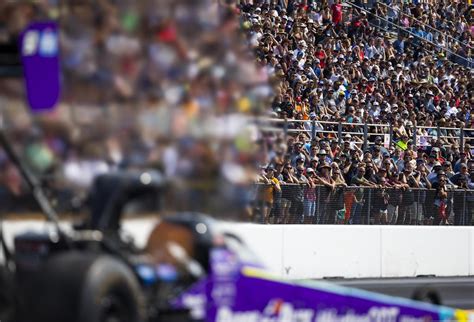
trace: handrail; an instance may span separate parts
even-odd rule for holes
[[[368,10],[355,4],[351,2],[346,2],[348,5],[359,10],[376,17],[390,24],[395,26],[396,28],[400,29],[418,39],[425,42],[430,44],[447,52],[451,55],[459,58],[467,62],[468,66],[464,66],[456,62],[452,62],[461,66],[466,67],[470,69],[472,69],[473,68],[468,65],[472,63],[472,62],[468,57],[464,57],[459,55],[448,48],[444,48],[438,44],[437,44],[418,35],[414,33],[408,29],[394,23],[376,14],[374,14]],[[374,24],[371,24],[375,27],[382,29],[381,27]]]
[[[334,139],[338,139],[341,144],[343,135],[350,134],[355,138],[363,137],[363,141],[358,143],[366,145],[372,145],[368,137],[390,135],[390,145],[397,141],[393,139],[393,127],[389,124],[373,124],[351,123],[327,121],[298,120],[290,119],[285,119],[265,118],[259,117],[260,131],[269,133],[284,131],[285,134],[294,133],[307,133],[311,138],[319,134],[334,134]],[[412,140],[418,142],[417,138],[422,138],[427,137],[439,139],[450,140],[455,139],[462,148],[466,142],[473,143],[474,137],[470,135],[466,135],[465,131],[474,131],[474,129],[467,128],[458,128],[417,126],[407,129],[413,131],[408,134]],[[286,124],[290,122],[311,124],[311,129],[306,128],[288,129]],[[354,126],[365,130],[360,132],[349,131],[342,129],[343,124]],[[418,132],[419,129],[437,130],[437,134],[432,134],[428,133],[424,134]],[[329,130],[323,126],[328,125],[338,125],[338,129]],[[380,132],[372,132],[367,130],[374,128],[381,128]],[[284,124],[283,128],[270,125],[271,123]],[[458,131],[460,136],[452,136],[452,131]],[[449,132],[444,135],[440,134],[440,130],[448,130]],[[442,146],[449,147],[451,143],[447,142]],[[315,129],[316,124],[323,129]],[[420,141],[420,145],[416,144],[416,146],[425,146]]]
[[[390,186],[380,187],[357,186],[352,185],[349,185],[345,186],[341,186],[341,188],[350,190],[361,189],[365,189],[378,190],[387,189],[402,190],[399,188]],[[424,191],[428,192],[429,191],[436,191],[436,189],[432,188],[407,187],[406,190]],[[448,188],[449,193],[450,192],[469,192],[474,193],[474,189],[464,189],[452,188]],[[281,183],[282,185],[289,186],[305,186],[308,184],[292,183]],[[253,185],[262,186],[270,186],[273,184],[269,184],[261,182],[254,182]],[[325,185],[320,184],[316,184],[315,187],[325,187]]]
[[[389,123],[384,124],[354,123],[344,122],[330,121],[326,121],[316,120],[315,123],[335,125],[341,124],[343,126],[359,126],[364,127],[362,126],[375,127],[389,127]],[[287,122],[300,123],[312,122],[312,120],[281,119],[279,118],[259,118],[259,122],[265,122],[283,123]],[[455,130],[459,131],[460,130],[474,131],[474,129],[466,128],[459,128],[431,126],[431,127],[427,126],[423,126],[419,125],[421,126],[416,126],[416,128],[437,129],[443,129],[452,131]]]
[[[313,130],[299,129],[288,129],[287,132],[290,133],[311,133]],[[264,132],[281,131],[281,128],[271,127],[261,127],[260,130]],[[437,138],[448,139],[454,139],[459,140],[459,137],[446,135],[429,135]],[[354,136],[364,136],[366,133],[360,132],[342,131],[342,134],[350,134]],[[337,130],[317,130],[317,133],[330,134],[339,134]],[[379,136],[387,134],[387,135],[390,133],[366,132],[367,136]],[[467,141],[472,141],[474,138],[467,138],[463,138]],[[421,135],[417,134],[417,137],[420,136],[424,137],[426,135]],[[450,146],[448,144],[444,146]]]
[[[436,32],[442,34],[442,35],[452,39],[458,43],[459,43],[471,49],[474,49],[474,47],[472,47],[466,43],[462,42],[459,40],[446,33],[444,33],[440,30],[429,25],[417,19],[412,15],[404,12],[400,9],[395,8],[391,7],[386,4],[382,2],[377,2],[377,4],[380,4],[389,9],[397,11],[402,14],[419,23],[426,27],[427,27]]]

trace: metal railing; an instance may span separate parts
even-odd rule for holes
[[[252,204],[252,221],[260,223],[285,224],[360,224],[371,225],[375,224],[388,225],[472,225],[474,210],[474,190],[448,188],[448,198],[441,200],[436,198],[436,189],[414,188],[374,188],[355,186],[342,186],[331,188],[320,185],[313,188],[303,184],[280,184],[281,191],[277,192],[273,185],[261,184],[254,184],[254,198]]]
[[[365,148],[373,143],[369,139],[375,136],[381,136],[387,148],[397,142],[398,138],[394,130],[393,124],[379,124],[357,123],[326,121],[304,120],[269,118],[259,120],[260,128],[261,132],[279,132],[283,131],[285,136],[293,134],[306,133],[311,140],[320,135],[325,136],[331,135],[341,144],[345,135],[349,134],[360,139],[359,143]],[[454,141],[463,151],[466,142],[474,146],[474,128],[456,128],[436,126],[437,127],[421,126],[414,126],[405,130],[409,133],[410,138],[414,143],[416,147],[430,146],[428,142],[431,139],[438,139]],[[296,124],[295,126],[302,126],[307,128],[290,128],[290,124]],[[428,135],[421,135],[418,133],[425,129]],[[460,135],[451,135],[458,131]],[[451,146],[451,144],[445,143],[445,147]]]
[[[351,2],[346,2],[349,6],[367,14],[368,17],[372,16],[392,26],[396,29],[412,36],[416,39],[422,42],[430,45],[435,47],[448,53],[450,58],[454,57],[458,59],[464,63],[460,63],[451,59],[451,62],[455,63],[461,66],[468,68],[472,68],[474,67],[472,58],[468,57],[464,57],[454,52],[450,49],[442,46],[439,44],[429,40],[416,34],[409,29],[399,25],[385,18],[373,13],[366,9],[355,4]],[[368,20],[369,24],[374,27],[386,31],[383,27]],[[430,51],[429,50],[420,46],[420,48],[426,51]],[[434,55],[433,51],[430,53]]]

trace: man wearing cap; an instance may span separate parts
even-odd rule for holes
[[[268,225],[269,221],[269,216],[273,206],[274,202],[274,192],[281,192],[280,184],[278,179],[274,177],[275,170],[272,166],[268,166],[265,171],[265,174],[261,175],[259,182],[262,184],[260,198],[261,202],[262,222]]]
[[[305,168],[303,165],[298,165],[294,177],[297,181],[297,184],[293,186],[293,192],[290,210],[290,217],[289,223],[299,223],[303,220],[304,208],[304,194],[306,187],[309,183],[309,182],[305,175],[304,176]]]
[[[329,204],[331,200],[331,196],[332,192],[335,188],[334,181],[331,176],[331,166],[326,162],[321,162],[318,168],[319,172],[316,183],[323,186],[319,188],[319,202],[321,202],[321,207],[320,214],[318,214],[319,218],[318,222],[323,224],[327,224],[334,223],[335,215],[334,209]]]
[[[374,145],[371,148],[371,153],[374,154],[373,151],[374,151],[376,147],[378,147],[382,155],[384,155],[389,154],[388,150],[383,146],[383,141],[381,136],[376,136],[374,141]]]
[[[441,163],[437,161],[435,161],[435,162],[433,165],[433,169],[431,173],[427,176],[427,178],[430,182],[432,185],[436,182],[438,181],[440,175],[444,176],[446,175],[444,171],[443,170]]]
[[[463,151],[460,152],[460,157],[458,161],[455,164],[453,169],[456,173],[460,171],[461,169],[461,165],[463,164],[467,164],[467,154]]]
[[[432,153],[428,155],[428,161],[426,162],[425,167],[427,168],[428,172],[432,172],[434,167],[434,164],[439,161],[436,160],[436,154]]]
[[[442,165],[448,179],[448,180],[452,180],[450,179],[456,174],[453,171],[452,166],[450,161],[445,161]],[[467,170],[467,165],[466,168]]]
[[[417,212],[417,206],[415,198],[415,191],[411,189],[407,189],[403,191],[402,202],[399,213],[397,224],[410,224],[414,225],[420,223],[423,218],[421,212]],[[402,178],[402,183],[407,184],[411,188],[419,188],[419,181],[414,176],[412,164],[408,163],[405,167],[403,173],[401,174]]]
[[[443,164],[446,160],[442,157],[440,148],[438,147],[433,147],[431,151],[431,154],[435,156],[436,160]],[[438,144],[440,144],[439,141]]]
[[[324,147],[321,147],[318,153],[317,152],[318,162],[319,164],[323,164],[323,163],[327,162],[328,158],[328,155]]]
[[[365,204],[365,195],[367,195],[368,191],[367,189],[359,188],[354,192],[354,203],[351,216],[350,223],[353,224],[360,224],[363,222],[363,218],[361,218],[361,213],[362,215],[363,208],[368,208],[368,205]],[[350,182],[352,186],[372,188],[377,186],[376,184],[369,181],[364,177],[366,172],[364,166],[359,166],[357,169],[356,175],[352,177]],[[370,210],[364,209],[368,211]]]
[[[307,159],[307,153],[306,149],[303,148],[303,144],[300,142],[295,142],[293,146],[293,151],[291,155],[291,162],[292,166],[296,167],[298,163],[298,162],[302,162],[304,166]]]
[[[469,178],[469,173],[468,169],[467,164],[463,163],[461,164],[460,165],[460,171],[453,175],[450,179],[451,183],[457,186],[459,186],[459,184],[460,180],[465,179],[466,181],[466,185]]]
[[[312,168],[308,168],[306,171],[306,176],[308,180],[308,184],[305,188],[304,195],[304,211],[303,216],[300,223],[315,223],[316,207],[316,176],[315,170]]]
[[[442,169],[437,171],[436,175],[437,175],[436,179],[433,183],[431,188],[436,189],[434,201],[434,211],[433,215],[434,219],[434,225],[444,224],[448,224],[448,216],[449,218],[448,209],[448,201],[449,203],[448,194],[448,190],[447,179],[445,174]]]

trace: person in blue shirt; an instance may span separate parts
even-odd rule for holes
[[[398,38],[393,44],[393,46],[399,55],[403,54],[405,50],[405,40],[403,35],[399,33]]]
[[[317,76],[319,79],[321,76],[322,71],[321,69],[320,60],[317,58],[315,58],[313,62],[313,64],[312,68],[314,72]]]

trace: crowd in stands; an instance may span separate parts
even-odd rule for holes
[[[340,1],[214,1],[121,1],[102,0],[74,2],[5,2],[0,5],[0,41],[15,42],[20,32],[32,20],[56,19],[60,26],[61,62],[64,86],[61,102],[53,113],[32,117],[22,102],[24,92],[22,79],[0,79],[1,115],[11,141],[28,166],[44,181],[57,201],[56,208],[69,210],[87,192],[97,174],[120,170],[158,168],[179,187],[202,187],[185,192],[174,204],[212,212],[208,206],[220,201],[228,213],[234,204],[255,200],[249,213],[255,217],[260,214],[264,222],[437,224],[442,223],[471,224],[474,200],[469,191],[457,193],[453,188],[474,189],[473,122],[474,93],[472,66],[464,63],[472,58],[472,8],[462,1],[425,1],[420,4],[389,2],[391,10],[381,4],[373,6],[365,1],[353,1],[361,10]],[[34,204],[16,169],[0,150],[0,212],[11,211]],[[258,114],[264,109],[270,109],[268,116],[280,122],[276,131],[257,133],[242,130],[245,121],[234,114]],[[253,178],[255,162],[263,167],[253,196],[249,197],[246,183]],[[409,29],[403,32],[380,17]],[[426,30],[424,23],[432,25],[443,33]],[[369,136],[364,136],[363,122],[368,125]],[[417,188],[433,188],[419,193]],[[221,192],[233,198],[220,198]],[[265,102],[272,92],[274,100]],[[250,142],[257,138],[257,148]]]
[[[214,207],[221,202],[224,206],[226,215],[230,215],[246,194],[242,187],[251,180],[255,163],[250,134],[240,129],[245,125],[240,116],[257,112],[271,91],[263,68],[256,69],[253,53],[241,39],[239,21],[234,5],[212,0],[182,1],[167,0],[125,1],[100,0],[96,1],[69,1],[1,2],[0,7],[0,42],[17,44],[19,34],[32,21],[55,20],[59,24],[62,83],[61,103],[51,112],[33,116],[24,102],[24,82],[22,78],[0,78],[0,114],[8,137],[27,166],[44,182],[57,202],[56,209],[64,214],[83,202],[96,176],[110,171],[156,168],[162,171],[175,189],[174,202],[167,205],[184,210],[204,211],[218,215],[223,213]],[[0,148],[0,212],[30,211],[35,204],[17,170]]]
[[[435,45],[435,51],[439,53],[449,51],[453,56],[453,61],[465,66],[473,67],[472,62],[472,49],[474,49],[474,44],[472,36],[473,30],[473,18],[471,9],[468,6],[468,2],[462,1],[433,1],[419,2],[407,5],[402,2],[392,1],[385,1],[375,2],[372,8],[371,13],[378,17],[375,22],[375,24],[395,31],[400,29],[413,34],[413,36],[419,36]]]
[[[270,131],[260,142],[261,149],[267,153],[257,191],[255,209],[264,222],[360,223],[364,222],[410,224],[471,224],[474,207],[474,198],[471,192],[456,194],[452,188],[474,189],[474,157],[471,149],[474,120],[473,67],[462,64],[444,46],[438,47],[425,39],[441,44],[446,34],[463,44],[472,45],[473,9],[465,2],[439,1],[433,6],[421,3],[400,5],[390,1],[391,8],[400,7],[399,17],[380,4],[363,11],[340,1],[257,1],[241,3],[242,26],[248,31],[248,41],[256,53],[258,64],[266,67],[275,86],[275,96],[271,109],[271,117],[285,120],[285,134]],[[380,15],[402,25],[410,32],[383,25]],[[472,60],[472,51],[467,45],[459,45],[457,53]],[[443,32],[433,34],[432,30],[419,31],[427,27],[412,18],[434,26]],[[365,132],[363,124],[369,124],[370,136],[353,135]],[[385,138],[391,128],[393,132],[388,143]],[[342,133],[337,131],[338,122],[342,122]],[[412,139],[423,137],[423,143]],[[430,193],[418,188],[431,188]],[[328,121],[337,122],[331,126]]]

